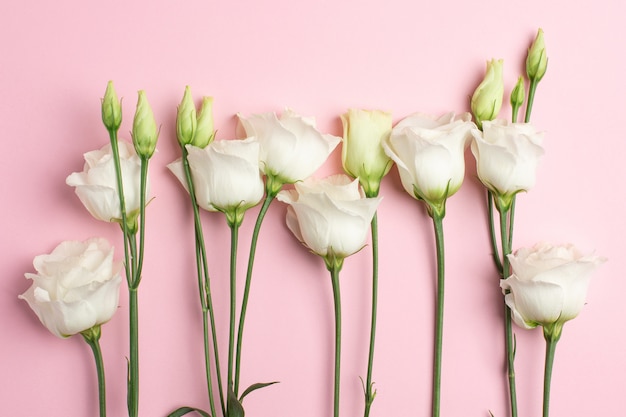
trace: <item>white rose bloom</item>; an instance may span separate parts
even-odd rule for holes
[[[454,114],[450,113],[437,118],[418,113],[405,118],[395,126],[388,140],[383,142],[383,147],[388,156],[392,158],[398,168],[402,184],[406,192],[415,198],[426,201],[430,205],[438,206],[443,204],[446,198],[457,192],[463,182],[465,170],[464,153],[471,131],[476,129],[475,125],[469,121],[471,116],[467,113],[455,118]]]
[[[508,123],[502,119],[491,122],[485,121],[483,125],[483,132],[473,131],[474,139],[471,148],[477,162],[477,173],[482,183],[497,196],[507,201],[511,199],[518,192],[527,191],[534,186],[539,159],[544,152],[541,146],[542,134],[536,132],[532,125],[525,123]]]
[[[26,273],[26,278],[33,280],[32,286],[18,298],[26,300],[45,327],[58,337],[65,338],[109,321],[118,308],[119,290],[122,279],[120,273],[122,264],[113,260],[114,251],[106,239],[100,238],[93,238],[83,242],[71,241],[62,242],[51,253],[35,257],[33,263],[37,273]]]
[[[591,274],[599,264],[605,262],[604,258],[592,255],[584,255],[571,245],[554,246],[543,243],[530,248],[523,248],[508,256],[512,270],[512,275],[506,279],[501,281],[501,286],[505,295],[505,301],[512,312],[514,321],[521,327],[529,329],[539,325],[544,327],[557,325],[560,329],[563,323],[576,317],[584,305]]]
[[[289,204],[286,221],[288,227],[296,237],[301,242],[319,256],[342,259],[355,253],[362,249],[366,243],[370,225],[381,198],[365,198],[359,186],[358,180],[352,180],[345,175],[335,175],[322,180],[312,179],[297,183],[294,190],[282,191],[276,197],[281,201]]]
[[[281,184],[294,183],[308,178],[324,163],[341,139],[335,136],[320,133],[316,128],[313,119],[300,116],[290,110],[286,110],[279,118],[273,113],[258,114],[247,117],[238,115],[241,124],[247,136],[253,136],[259,139],[261,168],[264,174]]]
[[[121,211],[117,185],[115,166],[110,143],[100,149],[84,154],[85,164],[83,171],[73,173],[67,177],[66,184],[75,187],[75,191],[82,203],[92,215],[97,219],[109,222],[113,221],[121,222]],[[126,211],[129,215],[134,212],[138,212],[140,208],[140,188],[141,162],[132,145],[126,142],[120,141],[118,145]]]

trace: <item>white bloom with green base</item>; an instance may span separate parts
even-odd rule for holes
[[[67,177],[66,184],[75,187],[75,191],[80,200],[94,218],[105,221],[121,223],[122,217],[118,192],[115,165],[111,150],[112,145],[108,144],[101,149],[89,152],[84,154],[85,164],[83,171],[73,173]],[[140,186],[141,162],[132,145],[122,141],[118,145],[127,217],[137,216],[140,208],[141,194]]]
[[[104,238],[93,238],[83,242],[73,241],[62,242],[49,254],[35,256],[33,263],[37,273],[26,273],[25,277],[33,281],[31,287],[18,298],[26,300],[46,328],[55,335],[61,338],[66,338],[107,322],[118,309],[119,290],[122,279],[120,273],[122,264],[113,260],[114,250]]]
[[[468,113],[455,117],[453,113],[449,113],[437,118],[418,113],[405,118],[395,126],[389,139],[382,144],[385,151],[397,165],[399,171],[402,184],[406,192],[415,198],[424,201],[431,207],[438,207],[443,205],[446,199],[458,191],[463,181],[465,172],[464,151],[470,137],[470,132],[476,129]]]
[[[584,255],[571,245],[554,246],[542,243],[530,248],[523,248],[508,256],[513,274],[500,282],[505,295],[505,301],[511,309],[515,323],[524,328],[529,329],[538,326],[555,326],[562,327],[563,323],[576,317],[584,305],[591,274],[606,259],[593,255]]]
[[[295,183],[295,190],[281,191],[277,197],[280,201],[289,204],[286,221],[289,228],[298,239],[316,254],[323,257],[344,258],[358,252],[366,243],[368,233],[372,218],[381,198],[365,198],[357,180],[352,180],[344,175],[335,175],[322,180],[312,179],[303,182]]]
[[[314,173],[325,161],[340,141],[338,137],[321,133],[317,130],[313,119],[301,116],[290,110],[286,110],[279,118],[275,113],[258,114],[247,117],[238,114],[240,123],[247,136],[253,136],[257,138],[260,144],[260,153],[261,169],[271,183],[276,183],[276,187],[269,187],[268,191],[278,191],[283,184],[292,183],[306,179]]]
[[[543,136],[535,130],[533,126],[527,123],[509,123],[504,120],[498,120],[491,122],[484,122],[482,131],[473,131],[474,140],[471,145],[472,152],[477,162],[477,172],[481,182],[496,196],[496,203],[499,210],[506,209],[510,206],[513,196],[522,191],[527,191],[534,186],[536,178],[536,172],[539,160],[544,151],[541,145]]]

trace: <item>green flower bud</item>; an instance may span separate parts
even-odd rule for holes
[[[183,98],[177,110],[177,117],[176,121],[177,137],[181,146],[184,146],[193,142],[197,126],[196,108],[193,102],[189,86],[186,86]]]
[[[133,122],[132,137],[135,149],[138,155],[143,158],[150,158],[153,154],[155,150],[158,137],[158,131],[151,107],[150,106],[143,90],[138,92],[138,99],[137,106]]]
[[[376,110],[372,111],[356,109],[351,109],[341,117],[343,128],[342,161],[344,169],[348,174],[359,180],[367,196],[376,196],[379,191],[381,179],[389,172],[392,165],[391,159],[385,153],[381,143],[388,138],[392,129],[392,114]]]
[[[538,29],[537,36],[529,49],[526,62],[526,70],[529,80],[539,82],[545,74],[547,68],[548,60],[546,53],[544,38],[542,29]]]
[[[213,104],[213,97],[203,97],[202,107],[197,118],[197,126],[193,138],[192,145],[200,148],[204,148],[212,142],[215,136],[212,110]]]
[[[503,60],[493,59],[487,62],[486,72],[483,80],[474,93],[471,99],[471,110],[474,117],[479,128],[482,126],[482,122],[486,120],[489,121],[495,119],[498,115],[502,104],[504,91],[504,85],[502,72],[503,70]]]
[[[122,118],[121,103],[118,99],[112,81],[109,81],[106,89],[101,108],[102,114],[102,119],[105,126],[109,131],[117,131],[121,124]]]
[[[512,108],[512,122],[516,122],[519,109],[523,104],[525,99],[525,84],[523,76],[519,76],[517,83],[511,92],[510,101]]]

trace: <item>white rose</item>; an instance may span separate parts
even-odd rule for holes
[[[106,239],[100,238],[93,238],[83,242],[73,241],[66,241],[57,246],[51,253],[35,257],[33,263],[37,273],[25,273],[26,278],[33,280],[32,286],[18,298],[26,300],[31,308],[36,313],[43,325],[58,337],[65,338],[109,321],[118,308],[119,290],[122,279],[120,273],[122,264],[113,260],[114,251]]]
[[[437,118],[418,113],[405,118],[395,126],[388,140],[383,142],[383,147],[385,151],[397,165],[403,187],[411,196],[425,201],[431,206],[438,207],[444,204],[446,198],[454,194],[460,187],[463,181],[465,171],[464,152],[471,131],[476,129],[474,124],[469,121],[471,116],[467,113],[455,118],[454,114],[450,113]]]
[[[316,179],[310,179],[295,184],[295,189],[281,191],[277,197],[280,201],[289,204],[286,221],[288,227],[296,237],[300,241],[318,255],[323,257],[327,260],[342,259],[355,253],[362,249],[366,243],[369,227],[381,198],[365,198],[357,180],[352,180],[345,175],[335,175],[322,180]]]
[[[523,248],[508,256],[512,270],[512,275],[506,279],[501,281],[506,303],[512,311],[514,321],[521,327],[530,329],[539,325],[549,329],[556,328],[559,334],[563,323],[576,317],[583,307],[591,274],[598,265],[604,262],[604,258],[592,255],[583,255],[571,245],[554,246],[542,243],[530,248]]]
[[[114,161],[110,143],[100,149],[84,154],[85,164],[83,171],[73,173],[67,177],[66,184],[75,187],[75,191],[82,203],[97,220],[121,222],[121,212]],[[127,215],[138,214],[140,207],[140,186],[141,162],[132,145],[126,142],[120,141],[118,145],[126,211]]]
[[[316,129],[313,119],[300,116],[290,110],[286,110],[279,118],[273,113],[258,114],[245,117],[238,115],[241,125],[244,129],[247,136],[253,136],[259,139],[260,151],[261,170],[272,181],[276,183],[276,189],[270,189],[276,193],[282,184],[293,183],[306,179],[314,173],[325,161],[340,141],[338,137],[321,133]]]
[[[197,202],[200,207],[206,210],[223,212],[229,217],[229,221],[240,223],[243,217],[245,210],[258,204],[263,197],[264,187],[259,166],[259,144],[255,137],[242,140],[223,140],[211,142],[205,149],[190,145],[186,145],[191,173]],[[181,159],[167,166],[177,177],[182,184],[187,188],[187,183],[185,178]]]
[[[482,183],[499,198],[506,207],[514,195],[522,191],[527,191],[534,186],[538,161],[544,152],[541,146],[542,134],[536,132],[532,125],[525,123],[508,123],[503,120],[497,120],[493,122],[484,121],[483,126],[483,132],[473,131],[474,139],[471,148],[477,162],[477,173]]]

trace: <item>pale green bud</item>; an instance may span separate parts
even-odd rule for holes
[[[510,102],[512,107],[512,122],[516,122],[519,109],[523,104],[525,99],[525,84],[523,76],[519,76],[517,82],[515,86],[511,92],[510,98]]]
[[[498,115],[501,108],[504,94],[503,67],[503,60],[493,59],[487,62],[486,72],[483,80],[475,91],[471,99],[471,110],[478,126],[481,127],[483,121],[487,121],[494,120]]]
[[[392,127],[392,114],[377,110],[372,111],[356,109],[350,109],[347,113],[342,115],[343,129],[342,161],[344,170],[350,175],[359,180],[367,196],[372,197],[378,194],[381,180],[389,171],[392,165],[391,160],[383,150],[382,143],[391,133]]]
[[[184,146],[193,142],[197,126],[196,108],[194,104],[189,86],[186,86],[183,98],[177,110],[177,117],[176,121],[177,137],[180,144],[184,147]]]
[[[101,106],[102,115],[102,119],[105,126],[109,131],[117,131],[121,125],[122,115],[121,104],[114,89],[113,82],[109,80]]]
[[[138,92],[138,99],[137,106],[133,122],[132,137],[135,149],[138,155],[143,158],[150,158],[153,154],[155,150],[158,137],[158,131],[152,110],[149,104],[144,91],[142,90]]]
[[[538,82],[542,79],[546,72],[548,61],[542,29],[538,29],[537,35],[528,52],[526,63],[526,70],[529,80]]]
[[[200,148],[204,148],[212,142],[215,136],[212,110],[213,106],[213,97],[203,97],[202,107],[198,116],[197,117],[197,125],[193,139],[192,145]]]

